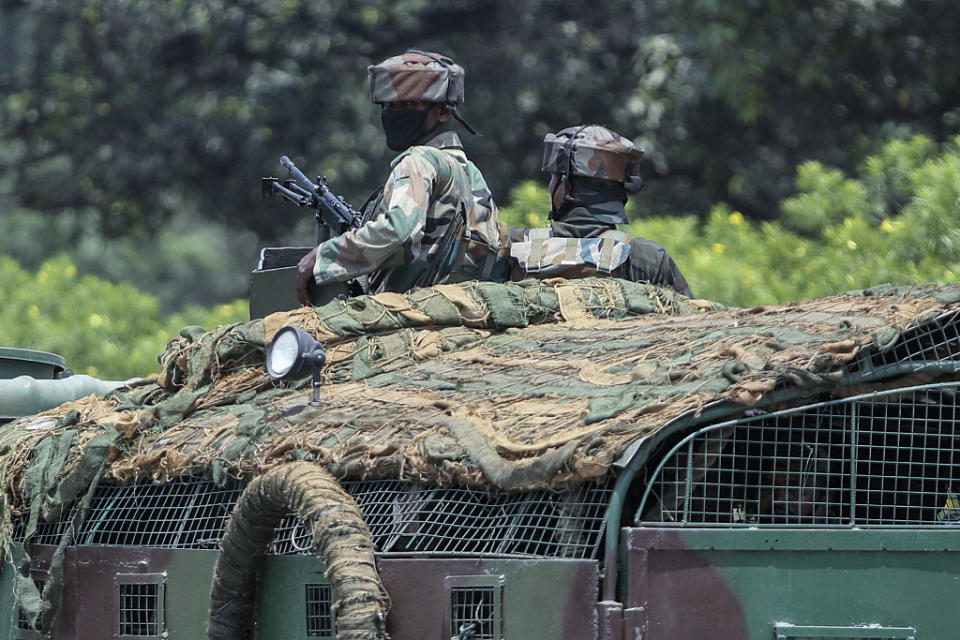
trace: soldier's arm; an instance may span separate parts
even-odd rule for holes
[[[636,281],[643,280],[648,281],[654,284],[669,286],[681,294],[693,298],[693,293],[677,264],[662,245],[644,238],[635,238],[630,242],[631,248],[630,259],[631,279]]]
[[[408,240],[418,241],[423,234],[431,195],[437,173],[436,168],[422,157],[410,153],[395,165],[384,186],[383,211],[375,219],[364,224],[360,227],[325,242],[318,246],[313,273],[317,284],[333,281],[343,281],[369,273],[397,254],[402,262],[402,246]]]

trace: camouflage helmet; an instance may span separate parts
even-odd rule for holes
[[[616,181],[632,184],[639,180],[639,162],[645,151],[630,140],[600,125],[581,125],[566,128],[555,134],[549,132],[544,139],[544,152],[541,170],[570,177],[575,175],[591,178]]]
[[[388,103],[408,100],[441,103],[454,106],[463,102],[464,94],[464,69],[448,57],[441,54],[411,49],[400,55],[391,57],[378,64],[368,66],[368,75],[371,101],[376,104]]]

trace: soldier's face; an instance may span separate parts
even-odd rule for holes
[[[427,130],[432,130],[438,122],[447,122],[452,114],[445,104],[418,100],[417,101],[409,100],[388,103],[382,103],[381,106],[383,110],[404,111],[423,110],[430,109],[427,118],[426,126]]]
[[[560,174],[552,173],[548,188],[551,195],[551,201],[554,212],[558,210],[562,204],[564,196],[566,195],[566,190]]]
[[[552,173],[548,188],[551,195],[552,206],[554,211],[559,211],[564,202],[564,198],[568,195],[567,184],[563,179],[561,174],[557,173]],[[576,184],[570,181],[570,188],[569,195],[575,198],[578,194]]]
[[[386,103],[382,103],[382,108],[398,111],[421,110],[428,108],[436,103],[421,101],[404,100],[406,101],[401,101]]]

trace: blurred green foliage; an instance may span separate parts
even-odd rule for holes
[[[392,154],[384,148],[377,108],[368,102],[365,66],[412,46],[447,52],[467,69],[465,115],[485,136],[464,136],[469,155],[484,173],[510,224],[541,225],[549,205],[539,168],[544,133],[582,122],[602,122],[646,147],[645,190],[630,206],[631,232],[667,245],[699,295],[739,305],[796,299],[876,284],[952,280],[958,272],[957,192],[960,169],[960,47],[955,46],[960,2],[811,0],[807,3],[595,0],[588,11],[572,0],[457,0],[452,2],[365,0],[173,0],[0,0],[0,257],[0,343],[58,351],[77,369],[103,377],[143,375],[156,370],[155,355],[180,326],[244,320],[244,303],[210,306],[243,297],[259,245],[310,245],[314,236],[310,213],[282,203],[260,201],[259,177],[280,174],[279,155],[289,154],[307,174],[327,175],[334,190],[358,205],[383,177]]]
[[[649,199],[645,191],[632,198],[627,209],[633,221],[623,230],[662,243],[678,263],[696,295],[740,307],[823,296],[884,283],[899,285],[954,282],[960,275],[960,231],[956,222],[960,208],[960,137],[940,146],[924,135],[889,142],[864,161],[852,177],[816,162],[803,163],[796,173],[796,194],[782,203],[785,214],[779,221],[753,221],[727,205],[716,205],[704,221],[696,217],[648,216],[642,212]],[[549,197],[544,183],[528,182],[515,188],[505,214],[511,225],[546,225]]]
[[[135,232],[118,236],[106,236],[101,233],[95,216],[91,212],[65,211],[53,217],[21,208],[5,210],[0,218],[0,253],[15,258],[24,268],[35,270],[51,256],[65,253],[81,273],[94,274],[112,282],[126,282],[157,297],[165,309],[177,309],[190,304],[209,304],[211,300],[220,300],[228,291],[235,296],[246,293],[251,270],[257,263],[257,240],[254,234],[178,212],[163,225],[149,233]]]
[[[335,190],[359,204],[384,176],[388,160],[376,108],[368,102],[365,66],[412,45],[447,52],[467,68],[465,116],[486,135],[464,138],[469,151],[500,201],[524,180],[537,180],[543,134],[582,122],[603,122],[647,148],[646,198],[658,215],[691,214],[706,221],[714,204],[723,202],[752,220],[777,219],[783,201],[796,192],[795,167],[812,159],[849,174],[887,141],[920,132],[939,143],[960,132],[960,48],[955,45],[960,4],[949,0],[764,2],[595,0],[588,9],[574,0],[458,0],[452,2],[365,0],[206,0],[162,2],[147,0],[0,0],[0,249],[34,270],[49,256],[65,250],[82,272],[131,282],[170,306],[231,300],[245,293],[245,278],[236,275],[254,266],[257,244],[305,244],[313,236],[303,210],[259,199],[259,176],[281,173],[277,158],[287,153],[309,174],[326,174]],[[889,216],[903,205],[902,185],[889,185],[888,201],[871,203]],[[49,246],[38,229],[53,230]]]
[[[74,371],[106,379],[122,379],[147,376],[159,372],[158,356],[170,338],[186,325],[214,327],[248,319],[246,300],[241,300],[208,308],[189,306],[175,313],[165,312],[156,298],[126,283],[115,284],[94,276],[82,275],[65,254],[44,262],[35,272],[25,270],[12,258],[0,255],[0,345],[42,350],[61,354]]]
[[[960,137],[940,146],[923,135],[887,143],[875,154],[867,157],[852,177],[813,161],[799,166],[796,179],[797,194],[781,203],[785,215],[776,222],[755,223],[725,205],[714,207],[704,224],[691,219],[664,218],[636,219],[630,226],[630,232],[662,242],[677,260],[697,295],[740,306],[746,306],[820,296],[887,283],[902,285],[930,282],[943,283],[955,281],[960,275],[960,239],[956,223],[960,190]],[[890,202],[902,202],[902,208],[891,209]]]
[[[956,223],[960,185],[960,136],[942,146],[923,136],[890,142],[866,159],[853,177],[813,161],[800,166],[796,176],[798,194],[783,202],[785,216],[778,222],[754,222],[725,204],[714,207],[705,221],[694,217],[645,216],[638,211],[645,205],[644,193],[634,197],[628,205],[634,220],[627,228],[631,234],[659,241],[673,255],[697,295],[740,307],[822,296],[889,282],[898,285],[953,282],[960,276],[960,238]],[[207,308],[190,306],[171,314],[155,297],[124,283],[117,284],[89,275],[81,275],[69,258],[62,254],[29,272],[8,256],[0,258],[0,345],[47,350],[62,354],[76,371],[105,378],[145,376],[158,370],[156,356],[184,325],[200,325],[208,328],[248,319],[245,300]],[[533,226],[545,225],[549,199],[545,183],[529,181],[516,186],[503,213],[509,224]],[[887,210],[889,202],[903,202],[899,212]]]

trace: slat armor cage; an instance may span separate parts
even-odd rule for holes
[[[953,382],[879,392],[706,426],[680,440],[666,453],[652,475],[636,515],[637,523],[662,525],[825,526],[943,526],[960,522],[960,428],[960,383]]]
[[[344,488],[356,499],[371,530],[378,553],[401,555],[474,555],[516,557],[594,558],[598,556],[606,509],[612,490],[612,483],[586,484],[564,492],[540,491],[507,494],[464,488],[442,488],[395,481],[344,481]],[[227,519],[242,490],[237,483],[222,488],[207,480],[186,480],[162,484],[102,485],[96,489],[88,515],[72,543],[78,545],[113,545],[181,549],[216,549]],[[312,554],[310,533],[290,515],[278,527],[269,555]],[[35,544],[58,545],[74,510],[52,523],[41,522],[31,540]],[[24,522],[20,519],[14,539],[22,542]]]

